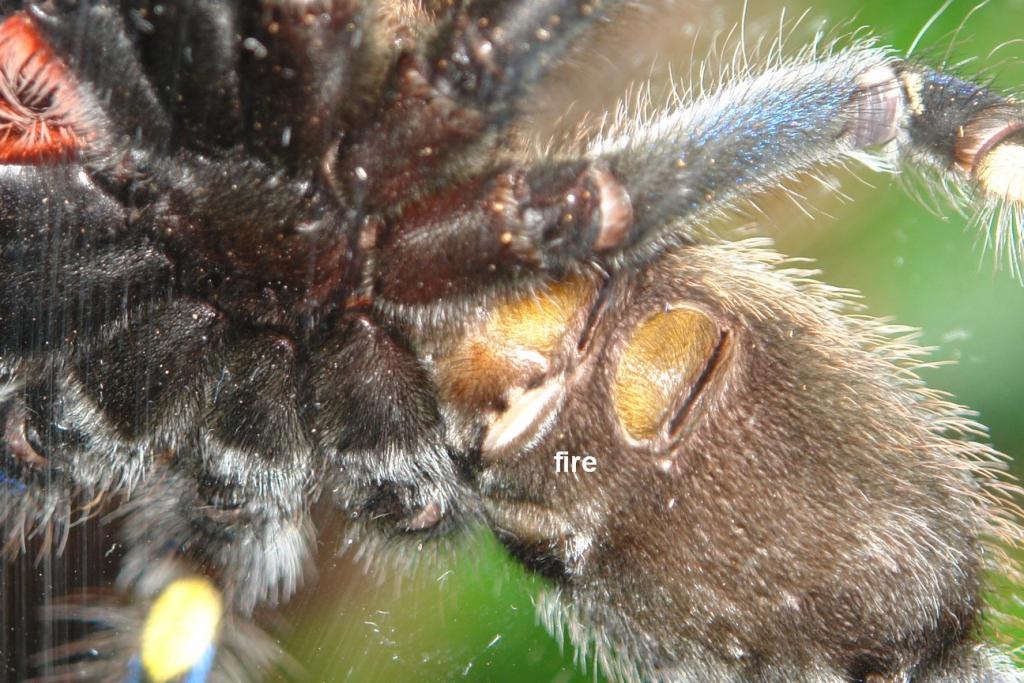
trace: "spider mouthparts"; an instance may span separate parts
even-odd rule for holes
[[[486,456],[492,456],[495,451],[502,451],[522,437],[536,433],[539,425],[547,420],[551,415],[565,389],[563,382],[552,379],[535,388],[527,390],[513,399],[508,408],[488,429],[480,451]]]
[[[440,504],[437,500],[432,500],[425,505],[410,521],[406,526],[406,531],[423,531],[436,527],[444,515]]]
[[[625,347],[616,372],[613,406],[623,428],[631,438],[638,441],[652,439],[667,427],[673,432],[682,421],[717,361],[724,334],[707,314],[692,308],[680,307],[652,314],[634,329]]]

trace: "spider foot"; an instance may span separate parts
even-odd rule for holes
[[[232,613],[222,592],[210,578],[185,571],[168,563],[157,567],[139,581],[135,588],[136,598],[127,602],[122,595],[85,592],[46,608],[46,617],[53,621],[71,622],[90,626],[91,632],[79,640],[41,652],[36,657],[37,676],[33,683],[56,683],[60,681],[101,681],[111,683],[206,683],[221,680],[259,680],[270,670],[285,662],[281,651],[269,637],[247,620]]]

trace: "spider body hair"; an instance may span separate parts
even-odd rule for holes
[[[125,548],[116,587],[142,605],[142,641],[135,642],[139,607],[104,609],[111,627],[43,659],[52,676],[216,679],[239,671],[232,621],[288,599],[308,572],[316,539],[310,510],[323,499],[349,519],[353,537],[428,540],[484,523],[526,567],[552,581],[544,618],[624,681],[1009,682],[1018,675],[982,638],[984,574],[1004,561],[993,540],[1022,541],[1011,485],[965,410],[926,388],[912,371],[920,354],[898,329],[852,315],[844,297],[754,242],[721,242],[711,222],[794,175],[853,159],[921,167],[1012,220],[1024,202],[1024,137],[1018,100],[864,43],[779,61],[566,150],[530,155],[510,147],[528,96],[619,3],[560,0],[371,5],[353,0],[158,3],[125,0],[12,4],[0,31],[0,76],[15,84],[6,62],[38,63],[46,76],[3,91],[6,110],[34,101],[37,82],[53,82],[55,102],[35,115],[62,131],[52,149],[33,154],[41,129],[23,121],[0,145],[0,275],[0,531],[8,558],[60,550],[67,528],[100,511],[116,514]],[[157,637],[175,600],[190,595],[181,613],[209,643]],[[552,476],[551,457],[591,454],[597,466],[578,476]],[[88,607],[57,612],[85,622],[98,613]],[[97,664],[85,663],[98,643],[114,651]]]

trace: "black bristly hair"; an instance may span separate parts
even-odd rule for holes
[[[853,159],[925,169],[1012,222],[1024,204],[1024,108],[1012,97],[866,43],[821,48],[738,72],[721,86],[542,153],[523,151],[515,138],[530,96],[596,25],[616,17],[620,3],[595,0],[369,4],[356,0],[164,3],[124,0],[6,4],[0,46],[0,540],[10,560],[62,552],[71,526],[92,515],[112,514],[124,549],[116,585],[125,606],[100,596],[50,615],[108,627],[43,657],[43,676],[124,680],[259,676],[270,665],[269,644],[247,657],[245,620],[258,605],[286,602],[309,569],[316,539],[310,508],[321,499],[333,502],[362,543],[440,537],[470,526],[488,526],[526,567],[550,579],[555,590],[541,611],[549,625],[594,648],[603,670],[622,680],[1010,682],[1017,676],[996,649],[981,642],[984,573],[1001,565],[993,538],[1016,544],[1023,535],[997,453],[975,439],[980,429],[961,408],[925,388],[911,370],[920,353],[877,321],[851,316],[842,293],[814,282],[758,242],[723,242],[713,234],[712,220],[800,173]],[[577,477],[551,472],[556,453],[596,454],[597,468]],[[196,653],[174,645],[185,632],[207,633]]]

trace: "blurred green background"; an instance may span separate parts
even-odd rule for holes
[[[943,205],[930,210],[904,192],[894,178],[859,170],[855,175],[835,170],[834,177],[850,200],[844,200],[816,185],[800,186],[810,204],[823,209],[812,220],[783,201],[773,203],[761,225],[784,253],[814,258],[828,283],[862,291],[868,312],[921,328],[923,345],[936,346],[935,359],[956,362],[924,372],[929,385],[944,389],[978,412],[997,448],[1016,457],[1015,470],[1024,474],[1024,420],[1021,415],[1024,374],[1024,288],[978,244],[978,236],[965,230],[965,220]],[[500,683],[513,681],[560,682],[605,680],[574,665],[572,648],[561,649],[538,622],[532,601],[543,585],[509,562],[489,535],[482,533],[452,549],[410,548],[405,555],[423,560],[418,568],[399,571],[380,555],[366,559],[360,570],[351,552],[322,566],[320,580],[289,607],[288,619],[296,625],[286,646],[313,680],[405,683],[451,681]],[[692,44],[730,26],[740,17],[742,2],[688,2],[649,10],[642,21],[612,35],[615,58],[599,66],[611,73],[597,83],[584,77],[575,92],[571,77],[547,102],[553,117],[561,113],[565,102],[590,98],[589,89],[645,77],[652,58],[685,72]],[[1005,88],[1024,85],[1023,44],[1024,32],[1024,0],[993,0],[973,14],[952,45],[952,35],[976,2],[953,2],[922,40],[918,53],[941,60],[948,47],[954,60],[978,55],[963,71],[990,75]],[[904,52],[940,1],[824,0],[816,3],[786,2],[788,18],[812,8],[790,45],[809,39],[820,22],[869,27],[882,41]],[[747,39],[775,32],[783,4],[755,1],[748,10]],[[1023,630],[1003,627],[1003,634],[1016,648],[1024,645]],[[1004,590],[999,604],[1010,605],[1014,597]]]

